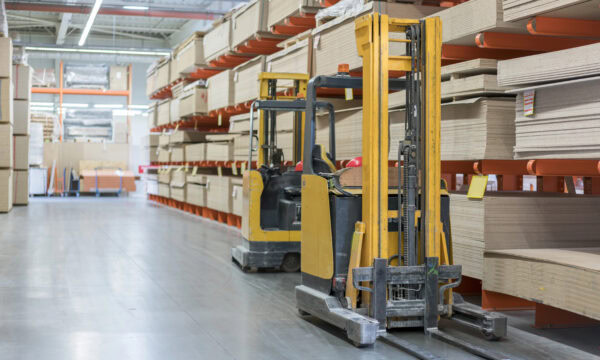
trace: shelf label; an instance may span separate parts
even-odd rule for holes
[[[221,126],[222,124],[222,113],[219,113],[218,116],[218,126]]]
[[[351,88],[345,88],[345,100],[348,101],[353,100],[353,89]]]
[[[237,169],[236,164],[234,161],[232,164],[232,173],[233,175],[237,175]]]
[[[198,167],[196,166],[194,166],[192,171],[192,175],[196,175],[197,173]]]
[[[218,176],[221,177],[222,175],[222,168],[220,165],[217,169]]]
[[[523,96],[524,116],[533,116],[534,114],[535,94],[535,90],[527,90],[529,91],[524,91]]]
[[[485,193],[487,187],[488,179],[488,175],[473,175],[469,188],[468,192],[467,197],[471,199],[482,199]]]

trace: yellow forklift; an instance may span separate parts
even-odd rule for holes
[[[303,135],[306,90],[309,77],[305,74],[283,73],[260,73],[259,78],[260,87],[259,99],[252,103],[250,114],[250,126],[251,132],[249,148],[248,169],[243,176],[243,204],[242,229],[243,243],[231,250],[232,259],[239,264],[244,271],[263,269],[277,269],[287,272],[297,272],[300,268],[301,189],[300,191],[301,171],[296,170],[295,164],[302,162]],[[284,159],[283,152],[277,145],[277,112],[294,111],[293,140],[293,159]],[[254,146],[254,113],[259,112],[258,138],[256,148]],[[327,156],[328,171],[335,171],[332,163]],[[256,168],[252,168],[253,154],[257,152]],[[291,161],[294,166],[287,168],[284,163]],[[330,116],[333,116],[333,108],[330,106]]]
[[[376,13],[356,19],[357,48],[363,60],[363,78],[357,78],[342,74],[335,76],[319,76],[310,80],[307,91],[304,155],[301,196],[302,229],[301,234],[301,285],[296,287],[296,304],[301,314],[315,316],[344,330],[349,340],[357,346],[371,345],[379,338],[421,359],[436,359],[435,355],[395,336],[389,336],[387,330],[399,328],[423,328],[425,333],[484,358],[500,360],[502,356],[454,337],[438,329],[438,321],[443,317],[477,329],[489,340],[506,336],[507,326],[506,318],[466,303],[452,291],[461,281],[461,265],[453,265],[449,213],[449,197],[441,176],[440,142],[441,112],[440,84],[441,80],[441,21],[436,17],[423,20],[395,19]],[[325,172],[317,170],[312,159],[315,153],[315,100],[317,87],[363,89],[362,166],[354,176],[347,176],[349,171]],[[390,90],[404,90],[406,94],[406,110],[405,133],[401,138],[389,133],[388,96]],[[388,153],[390,141],[399,141],[398,167],[390,167]],[[403,55],[389,55],[390,42],[407,44]],[[389,79],[389,71],[405,73],[405,77]]]

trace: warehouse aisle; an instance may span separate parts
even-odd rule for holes
[[[401,359],[410,357],[382,343],[368,349],[356,349],[346,341],[339,332],[316,320],[305,321],[296,314],[292,289],[300,280],[300,274],[267,273],[245,274],[230,262],[230,247],[240,240],[236,230],[156,205],[139,198],[125,198],[33,199],[28,207],[18,207],[0,218],[0,359],[332,359]],[[492,344],[493,348],[516,354],[521,358],[589,359],[591,355],[515,328],[510,340]],[[408,340],[432,347],[436,354],[452,359],[469,359],[463,352],[425,338],[417,330],[399,333]]]

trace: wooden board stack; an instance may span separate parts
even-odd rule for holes
[[[484,268],[484,251],[490,250],[591,247],[600,245],[597,233],[600,229],[600,224],[597,220],[600,215],[600,197],[582,196],[571,196],[564,194],[540,193],[514,193],[502,192],[492,193],[488,192],[482,200],[467,198],[466,194],[451,194],[450,209],[454,262],[463,266],[463,275],[483,280]]]
[[[214,75],[208,79],[208,91],[207,108],[208,112],[235,105],[234,91],[235,87],[234,82],[234,72],[231,70],[225,70],[220,73]]]
[[[484,272],[483,289],[507,294],[562,309],[594,319],[600,320],[600,248],[597,243],[595,247],[579,248],[533,249],[518,249],[486,251],[485,256],[486,266]]]
[[[234,104],[240,104],[256,100],[259,96],[259,80],[258,78],[261,73],[265,71],[265,56],[260,55],[244,63],[233,69],[234,97]]]
[[[600,44],[591,45],[499,62],[498,80],[500,84],[520,87],[512,92],[517,93],[516,114],[516,127],[515,158],[519,159],[538,158],[596,158],[600,156],[600,98],[596,95],[600,87]],[[523,101],[526,95],[529,101]]]
[[[524,19],[539,15],[556,18],[571,18],[591,20],[599,20],[598,9],[600,5],[600,0],[519,0],[503,0],[502,4],[504,15],[503,17],[504,21],[512,21]]]

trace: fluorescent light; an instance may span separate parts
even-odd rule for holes
[[[164,51],[149,51],[127,50],[96,49],[80,49],[74,48],[52,47],[45,47],[29,46],[24,49],[30,51],[55,52],[63,52],[86,53],[111,54],[122,55],[128,55],[151,56],[166,56],[170,55],[170,52]]]
[[[148,105],[129,105],[128,108],[131,109],[140,109],[144,110],[148,109]]]
[[[122,7],[124,8],[122,9],[135,10],[147,10],[150,8],[147,6],[137,6],[127,5]]]
[[[54,103],[52,102],[31,102],[30,105],[33,106],[41,106],[50,107],[54,106]]]
[[[64,108],[88,108],[88,104],[80,103],[63,103],[62,106]]]
[[[117,110],[113,110],[113,116],[131,116],[142,115],[142,111],[138,110],[133,110],[119,109],[115,109]]]
[[[94,107],[95,108],[116,109],[120,109],[124,106],[120,104],[95,104]]]
[[[90,13],[85,26],[78,44],[79,46],[83,46],[85,43],[90,31],[96,16],[99,10],[102,3],[102,0],[95,0],[95,2]]]
[[[33,106],[29,108],[31,109],[29,110],[34,111],[49,111],[53,112],[54,110],[54,108],[52,107],[43,107]]]

